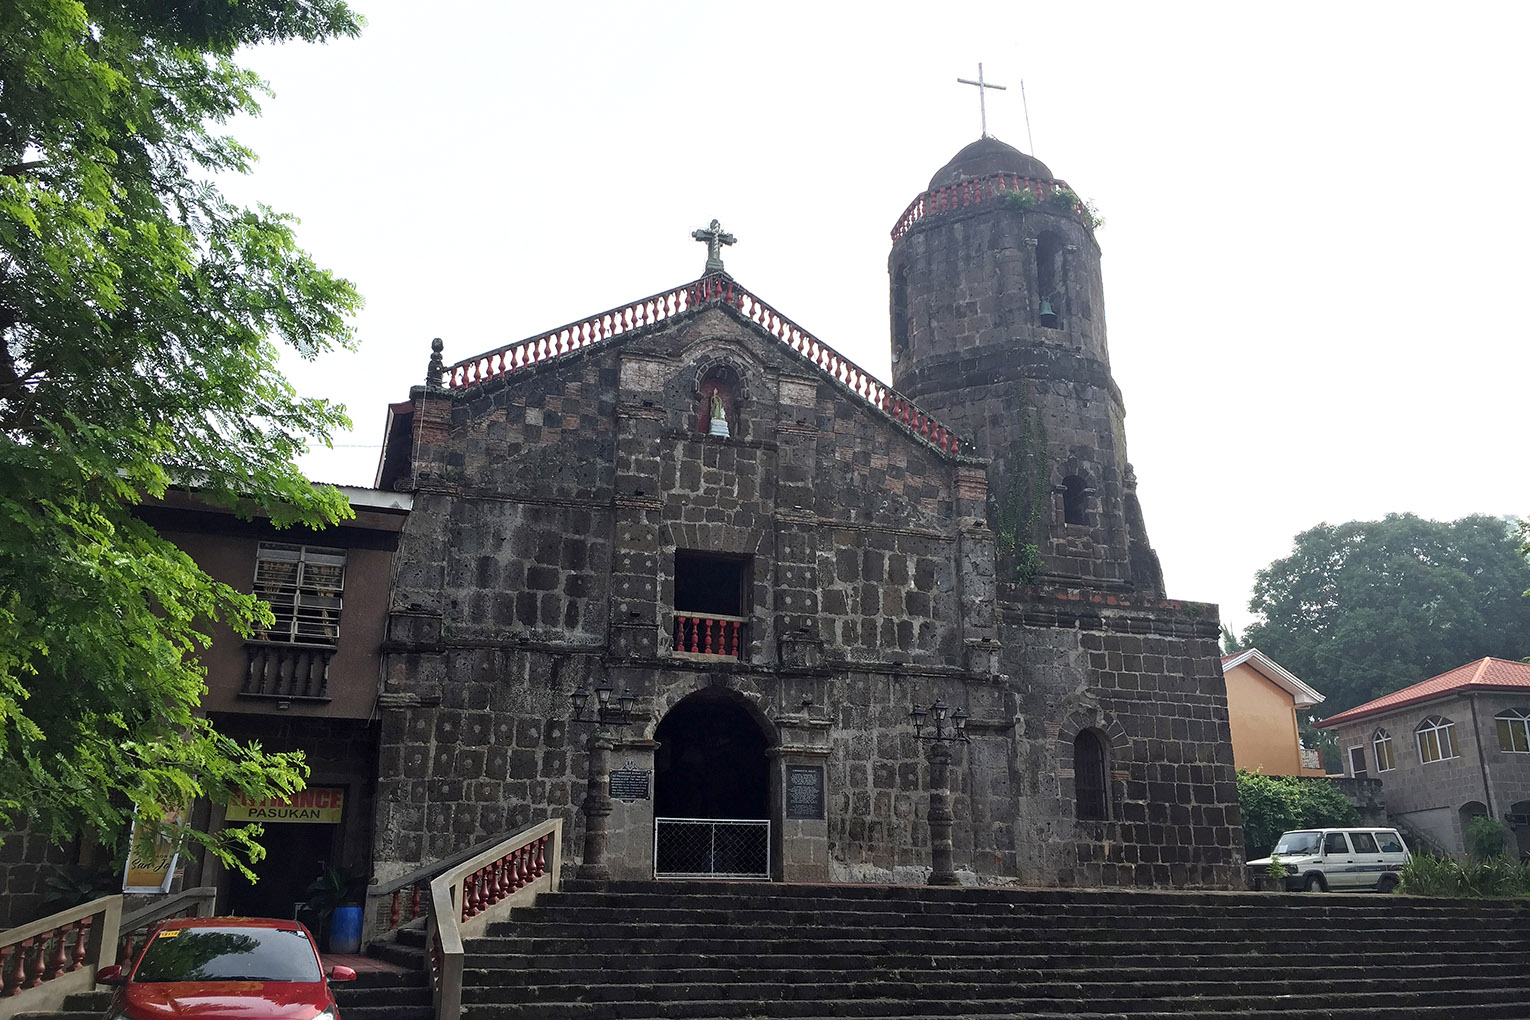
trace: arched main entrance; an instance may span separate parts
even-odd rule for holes
[[[770,877],[769,740],[747,708],[726,691],[700,691],[685,698],[667,713],[655,732],[655,872],[657,876]]]

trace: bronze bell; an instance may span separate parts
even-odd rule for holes
[[[1049,300],[1044,297],[1040,303],[1040,311],[1039,320],[1041,325],[1050,328],[1057,328],[1059,324],[1059,319],[1057,315],[1054,311]]]

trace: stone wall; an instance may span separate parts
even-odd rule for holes
[[[789,765],[826,766],[826,815],[820,822],[796,819],[778,864],[803,877],[828,877],[833,869],[867,868],[884,876],[928,858],[922,810],[905,802],[920,785],[922,753],[905,730],[914,697],[968,702],[972,685],[994,684],[993,550],[981,467],[941,453],[823,375],[818,368],[725,310],[711,309],[615,343],[582,351],[463,394],[417,392],[417,501],[400,549],[384,683],[377,870],[381,881],[470,844],[556,812],[571,821],[570,854],[578,851],[590,729],[570,720],[569,692],[606,684],[636,693],[638,721],[619,735],[615,760],[652,769],[657,726],[678,702],[701,691],[741,704],[766,736],[777,785]],[[675,644],[677,561],[681,554],[727,557],[741,565],[745,644],[738,659],[696,654]],[[638,878],[651,866],[652,804],[618,805],[612,817],[612,867]],[[727,437],[698,428],[697,402],[702,382],[720,370],[732,381]],[[546,424],[553,404],[566,415],[556,432]]]
[[[1225,693],[1217,649],[1219,629],[1216,607],[1143,597],[1110,596],[1070,589],[1013,588],[1003,606],[1005,672],[1024,679],[1019,694],[1015,767],[1020,781],[1020,877],[1064,884],[1241,887],[1243,848]],[[1074,742],[1084,729],[1099,733],[1108,744],[1109,802],[1106,821],[1079,821],[1075,811]]]
[[[72,843],[62,847],[54,845],[44,834],[29,831],[5,832],[0,847],[0,911],[0,929],[17,926],[46,915],[54,908],[44,906],[49,894],[48,883],[50,878],[66,874],[77,859],[77,851]]]

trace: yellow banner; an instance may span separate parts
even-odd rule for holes
[[[229,800],[224,818],[230,822],[340,823],[343,817],[344,788],[309,788],[288,799],[250,799],[239,797]]]
[[[123,893],[163,893],[168,891],[174,876],[178,856],[165,836],[151,837],[146,828],[139,828],[136,807],[129,837],[130,850],[124,872]],[[181,812],[179,808],[166,809],[162,822],[174,826],[180,822]]]

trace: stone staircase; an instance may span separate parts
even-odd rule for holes
[[[1378,895],[967,889],[695,883],[615,883],[598,890],[571,883],[468,942],[463,1000],[467,1020],[733,1020],[737,1018],[942,1018],[953,1017],[1250,1020],[1397,1018],[1530,1019],[1530,903],[1467,903]]]

